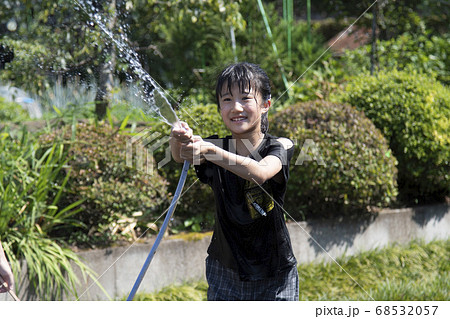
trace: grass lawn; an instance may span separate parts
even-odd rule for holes
[[[428,243],[414,242],[405,247],[397,245],[362,253],[355,256],[339,258],[336,260],[342,267],[333,262],[329,263],[312,263],[299,265],[300,287],[300,300],[373,300],[395,300],[410,301],[433,300],[450,300],[450,277],[449,272],[450,240],[445,241],[435,241]],[[185,300],[194,301],[206,300],[207,282],[195,282],[182,285],[174,285],[166,287],[156,293],[140,293],[136,295],[134,300],[168,301],[173,300],[181,301]]]

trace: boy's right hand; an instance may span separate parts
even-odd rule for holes
[[[175,139],[180,143],[186,144],[192,142],[193,142],[193,132],[190,128],[187,123],[183,122],[178,123],[172,127],[171,136]]]

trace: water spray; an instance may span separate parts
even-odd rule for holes
[[[178,118],[167,99],[161,86],[145,71],[140,63],[136,53],[129,48],[123,40],[123,36],[118,40],[101,20],[101,16],[97,13],[92,15],[78,0],[73,0],[89,17],[95,21],[99,27],[117,46],[121,53],[121,57],[128,62],[134,74],[144,81],[140,96],[163,121],[173,127],[180,126]],[[139,274],[126,301],[132,301],[147,271],[171,219],[178,201],[186,179],[189,168],[189,162],[185,160],[178,184],[163,224]]]

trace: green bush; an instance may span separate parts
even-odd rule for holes
[[[449,34],[428,36],[423,34],[417,35],[405,33],[396,38],[377,42],[377,68],[386,71],[395,69],[409,71],[416,70],[434,77],[446,85],[450,84],[450,62],[448,52]],[[357,49],[345,51],[344,55],[340,57],[323,57],[317,62],[318,66],[308,72],[291,86],[289,94],[293,101],[306,101],[318,99],[329,100],[343,89],[343,84],[355,75],[369,73],[371,66],[370,55],[372,48],[370,44]],[[279,108],[279,101],[275,107]]]
[[[72,159],[67,163],[71,166],[70,176],[66,190],[62,196],[62,201],[69,203],[84,199],[81,207],[83,211],[79,213],[78,217],[86,226],[85,230],[72,232],[70,240],[80,244],[104,244],[115,239],[134,238],[142,231],[147,230],[148,224],[155,221],[162,213],[167,204],[167,184],[164,178],[157,174],[145,174],[130,168],[126,166],[126,135],[119,134],[119,130],[108,125],[100,123],[96,125],[87,123],[78,123],[75,127],[65,126],[41,137],[41,143],[52,143],[60,138],[68,148],[69,155]]]
[[[291,165],[290,176],[285,202],[286,211],[294,218],[303,217],[333,217],[352,213],[356,211],[363,212],[369,207],[384,207],[389,205],[394,199],[397,193],[396,184],[396,160],[391,154],[386,141],[381,133],[363,113],[350,106],[321,101],[298,103],[277,113],[269,119],[272,135],[288,137],[297,143]],[[321,165],[321,158],[325,165]]]
[[[55,62],[55,58],[52,53],[52,49],[46,47],[34,39],[28,42],[24,37],[19,40],[15,40],[4,37],[1,39],[3,46],[6,46],[14,51],[14,58],[12,62],[7,64],[6,68],[0,72],[0,81],[11,83],[12,86],[20,87],[26,91],[41,94],[45,88],[49,85],[48,72],[52,71],[52,66]]]
[[[383,133],[389,142],[390,146],[398,160],[398,175],[399,189],[401,197],[406,203],[440,201],[450,194],[450,168],[449,164],[450,154],[450,93],[449,89],[430,77],[413,72],[391,71],[393,72],[382,72],[375,76],[361,75],[350,81],[341,97],[342,101],[349,103],[365,113]]]
[[[30,119],[28,112],[22,108],[19,104],[13,102],[9,102],[4,99],[5,98],[0,97],[0,122],[9,121],[17,122]]]
[[[176,210],[174,228],[179,230],[186,228],[196,231],[205,230],[210,230],[212,227],[215,208],[212,204],[214,200],[212,192],[209,186],[198,181],[192,165],[185,184],[185,193],[181,198]],[[195,135],[199,135],[204,138],[216,134],[220,137],[224,137],[231,134],[224,125],[216,104],[188,106],[181,107],[177,113],[180,120],[187,122],[192,129]],[[181,172],[182,165],[172,160],[158,172],[167,179],[170,184],[169,189],[172,194],[175,191]],[[154,129],[165,136],[170,135],[170,127],[162,122],[155,124]],[[161,147],[155,155],[156,161],[161,161],[164,156],[164,151]]]

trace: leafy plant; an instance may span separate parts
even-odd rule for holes
[[[0,230],[5,251],[12,265],[13,273],[17,276],[25,272],[31,288],[30,293],[36,295],[39,299],[48,300],[60,299],[64,296],[68,297],[77,296],[76,288],[79,280],[74,270],[74,266],[80,269],[83,279],[87,276],[94,277],[93,271],[83,263],[77,255],[65,246],[64,241],[57,238],[50,238],[50,234],[56,231],[63,231],[70,227],[78,227],[82,225],[74,218],[80,211],[81,200],[63,206],[60,200],[68,180],[68,175],[65,176],[64,171],[67,167],[67,153],[62,144],[56,143],[47,148],[40,148],[30,137],[27,131],[23,129],[20,138],[14,138],[7,132],[3,132],[0,139]],[[27,262],[24,270],[22,260]]]
[[[332,57],[324,58],[316,62],[322,66],[308,72],[310,73],[304,75],[306,76],[299,78],[289,89],[290,99],[280,106],[278,101],[274,105],[275,109],[282,109],[289,105],[289,101],[293,103],[298,102],[313,101],[319,99],[328,101],[331,96],[342,90],[344,82],[348,76],[348,74],[344,72],[341,62]]]
[[[25,120],[29,120],[30,118],[28,112],[22,108],[19,104],[13,102],[9,102],[4,99],[5,98],[0,97],[0,122],[8,121],[19,122]]]
[[[72,81],[63,85],[60,81],[53,84],[42,93],[39,97],[41,103],[48,115],[53,113],[53,116],[60,117],[71,118],[75,116],[80,117],[93,117],[93,108],[96,91],[96,87],[90,87],[85,83],[83,83]]]
[[[66,146],[71,160],[67,163],[71,167],[66,188],[61,196],[61,202],[70,203],[85,199],[80,206],[82,210],[78,215],[78,219],[86,225],[86,230],[73,230],[70,240],[80,245],[89,245],[106,244],[116,239],[132,239],[148,228],[148,224],[158,218],[168,204],[167,199],[167,183],[157,172],[149,175],[126,166],[126,141],[127,137],[124,132],[126,121],[118,128],[112,127],[108,124],[100,122],[96,125],[88,122],[83,122],[70,126],[65,126],[55,130],[51,133],[42,135],[40,141],[44,144],[52,144],[59,141]]]
[[[381,72],[376,76],[361,75],[350,81],[341,96],[341,100],[349,103],[365,113],[383,133],[398,161],[400,197],[407,203],[442,201],[450,194],[450,140],[449,136],[450,128],[450,92],[448,88],[432,78],[414,71],[394,71],[388,72]]]
[[[396,161],[381,133],[363,113],[348,105],[321,101],[314,101],[295,104],[277,113],[269,119],[272,135],[287,137],[296,142],[294,156],[291,162],[290,179],[288,183],[285,204],[286,209],[294,218],[299,217],[313,218],[322,217],[334,217],[345,214],[362,213],[370,207],[384,207],[390,205],[397,195],[396,180]]]

